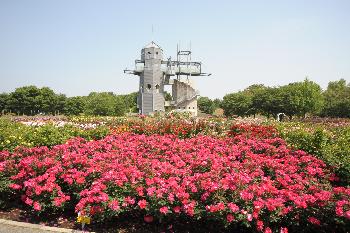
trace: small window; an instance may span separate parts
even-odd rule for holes
[[[178,107],[178,109],[181,109],[181,107]]]
[[[188,107],[188,109],[191,109],[191,107]]]
[[[151,54],[150,50],[149,52],[148,50],[148,54]]]
[[[147,84],[147,88],[150,89],[152,88],[152,85],[151,84]]]
[[[158,90],[159,89],[159,85],[158,84],[154,87]]]
[[[158,55],[158,52],[155,53]]]
[[[192,108],[195,109],[195,107]]]

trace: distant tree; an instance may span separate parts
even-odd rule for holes
[[[69,115],[78,115],[84,112],[85,104],[85,102],[84,97],[78,96],[74,97],[70,97],[66,99],[64,107],[64,114]]]
[[[249,113],[252,109],[252,95],[248,94],[247,92],[241,91],[240,92],[228,94],[223,97],[223,100],[221,105],[224,110],[224,114],[227,116],[237,115],[240,116],[244,116],[251,115],[251,113]]]
[[[221,107],[222,100],[221,100],[217,98],[216,97],[213,101],[214,110],[218,108],[222,108]]]
[[[6,93],[0,93],[0,115],[3,112],[5,112],[7,108],[7,104],[9,95]]]
[[[86,98],[86,103],[84,111],[87,115],[109,116],[121,116],[125,114],[127,107],[125,103],[125,98],[121,96],[117,96],[115,95],[111,92],[102,92],[98,93],[96,92],[92,92]]]
[[[137,112],[137,97],[138,93],[136,92],[131,93],[126,95],[118,95],[124,102],[124,106],[123,106],[119,104],[121,106],[120,109],[123,109],[124,107],[124,111],[123,115],[126,112]],[[121,111],[119,110],[118,110],[119,112]]]
[[[125,96],[124,98],[120,96],[116,96],[115,99],[115,111],[114,115],[118,116],[122,116],[125,115],[126,112],[132,110],[134,108],[133,97],[132,95],[126,95],[127,99],[129,99],[129,102],[124,101],[126,100]]]
[[[261,113],[260,108],[260,106],[255,106],[253,102],[254,98],[254,96],[267,89],[266,88],[263,84],[254,84],[244,89],[243,93],[250,97],[252,102],[250,107],[249,112],[248,110],[249,115],[254,115],[254,116],[259,113]]]
[[[51,89],[47,87],[42,87],[44,88],[39,89],[39,95],[36,96],[35,101],[35,108],[40,112],[47,114],[54,114],[57,108],[59,100],[59,98],[52,89]]]
[[[113,93],[109,92],[103,92],[99,93],[95,92],[91,92],[86,99],[86,104],[84,112],[88,115],[98,115],[102,116],[115,115],[116,101],[116,97]]]
[[[38,98],[40,95],[40,89],[35,86],[23,86],[25,87],[16,88],[15,91],[10,93],[8,100],[8,107],[11,111],[15,113],[20,114],[32,115],[40,111],[40,104],[38,100]]]
[[[305,117],[307,113],[314,114],[319,113],[322,108],[323,104],[323,99],[321,87],[317,84],[307,79],[306,78],[303,82],[299,82],[291,83],[287,85],[280,88],[280,92],[281,96],[283,112],[289,116],[290,118],[295,115],[301,116]]]
[[[64,114],[64,110],[66,103],[67,99],[66,95],[62,94],[58,94],[57,96],[56,94],[56,100],[55,109],[54,109],[56,114]]]
[[[215,109],[214,108],[214,104],[212,100],[210,98],[206,97],[199,97],[197,101],[198,109],[203,112],[208,114],[212,114]]]
[[[254,94],[252,98],[252,106],[255,110],[256,112],[266,116],[268,117],[272,116],[276,116],[278,113],[283,112],[282,100],[281,89],[276,87],[272,88],[270,87],[266,87],[268,88],[261,89]]]
[[[350,84],[346,84],[346,81],[343,79],[341,79],[338,81],[329,82],[327,89],[323,94],[325,102],[324,107],[321,113],[322,116],[339,117],[350,117]]]

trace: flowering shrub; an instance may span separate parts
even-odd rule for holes
[[[241,135],[246,137],[259,138],[276,138],[278,135],[278,133],[274,126],[268,125],[245,124],[233,124],[230,128],[229,132],[228,133],[229,135],[234,137],[238,135]]]
[[[50,147],[59,144],[65,143],[68,139],[79,136],[84,138],[88,140],[99,139],[106,136],[110,132],[108,128],[104,126],[100,126],[95,128],[87,129],[82,129],[79,127],[67,124],[58,128],[57,125],[48,122],[43,125],[39,126],[29,126],[21,124],[22,123],[13,122],[8,119],[4,118],[0,118],[0,150],[13,150],[19,146],[31,147],[40,146],[48,146]]]
[[[277,128],[282,138],[293,148],[305,151],[324,161],[328,165],[333,167],[339,179],[338,184],[350,185],[350,125],[338,125],[336,126],[331,122],[323,125],[311,125],[299,123],[285,123],[277,125]]]
[[[297,226],[312,226],[318,229],[329,224],[347,224],[350,218],[350,189],[343,187],[332,187],[330,181],[335,178],[322,161],[301,151],[293,151],[288,148],[283,140],[279,138],[250,137],[240,134],[222,138],[200,135],[191,138],[181,139],[174,135],[137,135],[130,132],[108,136],[98,141],[86,141],[81,138],[72,139],[65,144],[54,146],[51,150],[45,147],[33,148],[20,148],[12,153],[4,151],[0,153],[0,172],[11,179],[10,187],[21,196],[23,202],[39,212],[73,208],[78,213],[91,216],[93,220],[104,219],[126,212],[143,211],[145,215],[163,218],[185,215],[194,218],[213,218],[227,225],[238,223],[255,228],[259,231],[270,232],[274,230],[285,232]],[[260,136],[261,129],[253,136]]]

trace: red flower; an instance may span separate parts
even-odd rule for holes
[[[167,214],[168,212],[168,207],[164,206],[160,208],[159,211],[164,214]]]
[[[33,206],[34,210],[39,211],[41,210],[41,205],[37,202],[35,201],[33,204]]]
[[[315,225],[320,225],[321,224],[320,220],[316,219],[318,218],[313,217],[309,217],[308,220],[309,222]]]
[[[174,212],[176,213],[180,213],[181,211],[181,207],[179,206],[175,206],[173,209]]]
[[[226,217],[226,219],[229,223],[230,222],[234,221],[234,216],[232,214],[228,214]]]
[[[138,206],[142,209],[145,209],[147,206],[147,201],[145,200],[141,200],[138,202]]]

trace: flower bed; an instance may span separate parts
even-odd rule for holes
[[[51,150],[45,147],[33,148],[20,148],[12,153],[4,151],[0,153],[0,171],[2,176],[10,178],[11,182],[10,186],[23,202],[37,212],[58,211],[74,211],[84,216],[90,215],[93,221],[101,221],[125,213],[140,211],[159,219],[176,218],[180,216],[187,216],[194,219],[213,219],[225,225],[240,224],[265,232],[278,231],[284,232],[306,228],[320,230],[335,229],[339,231],[346,229],[350,216],[350,189],[343,187],[332,187],[331,182],[335,178],[322,161],[302,151],[289,150],[284,141],[276,136],[267,138],[261,137],[261,130],[257,130],[255,135],[237,133],[229,137],[220,138],[200,135],[191,138],[181,139],[174,135],[140,135],[129,133],[124,133],[108,136],[98,141],[86,141],[80,138],[73,139],[62,145],[54,146]]]

